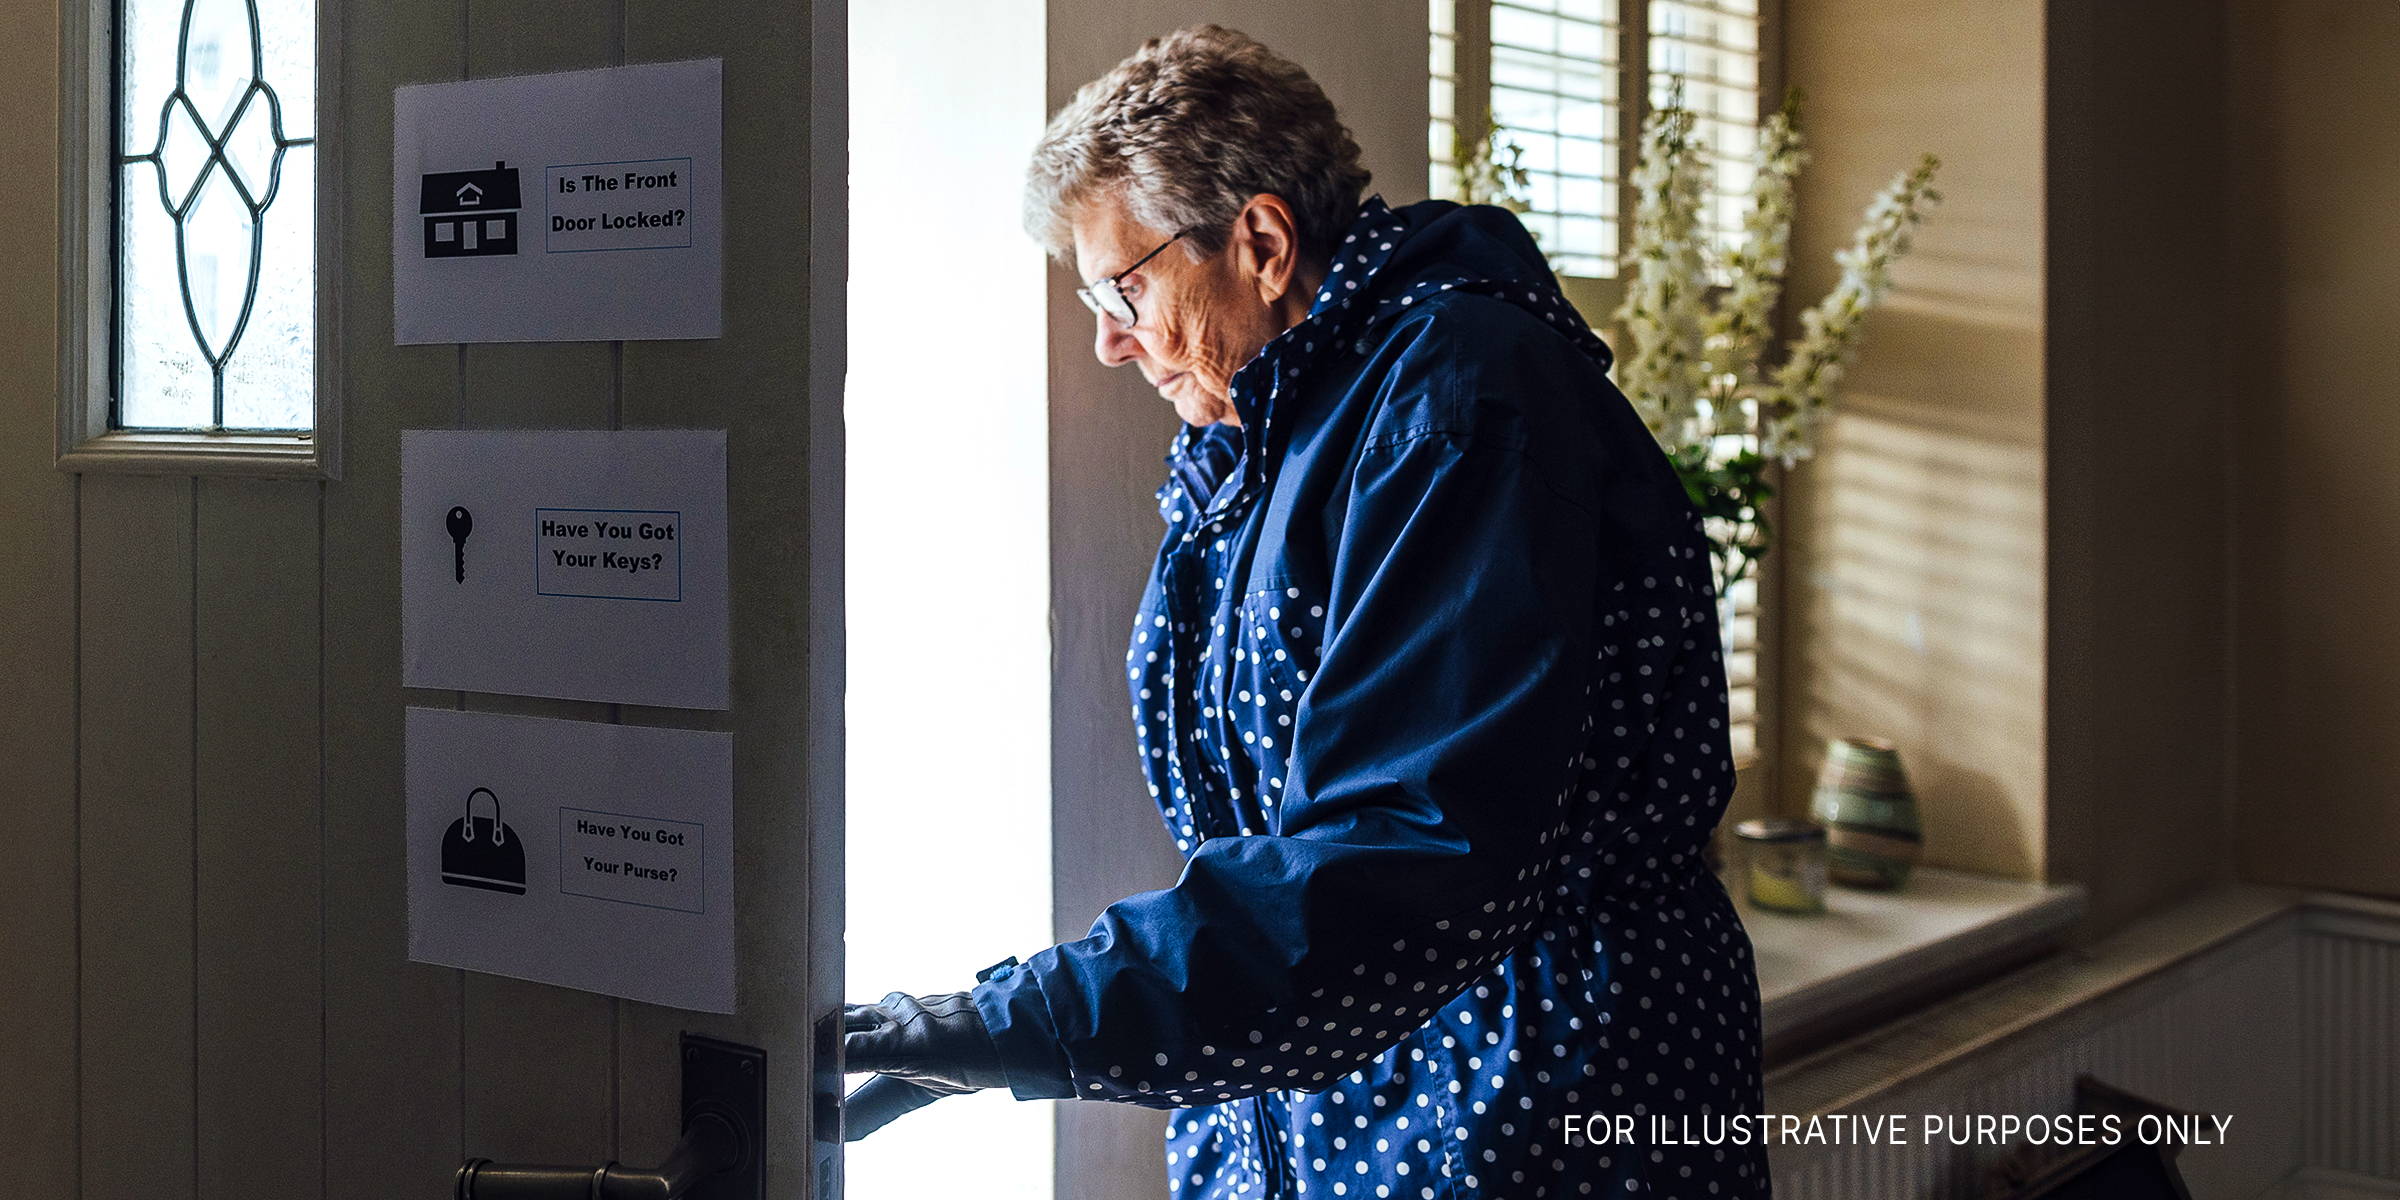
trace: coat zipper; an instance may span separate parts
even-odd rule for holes
[[[1294,1180],[1289,1161],[1289,1148],[1283,1140],[1285,1124],[1269,1120],[1268,1098],[1274,1093],[1266,1093],[1252,1098],[1255,1126],[1260,1147],[1263,1182],[1263,1200],[1288,1200],[1295,1195]]]

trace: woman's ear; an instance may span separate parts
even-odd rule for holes
[[[1252,196],[1237,217],[1232,241],[1237,264],[1253,282],[1261,302],[1272,304],[1282,299],[1291,289],[1300,264],[1296,221],[1289,205],[1280,197],[1264,193]]]

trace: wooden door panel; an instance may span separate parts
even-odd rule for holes
[[[203,477],[196,490],[195,715],[194,883],[197,1193],[201,1200],[306,1194],[323,1186],[322,1139],[289,1134],[321,1127],[323,1060],[322,816],[320,778],[320,627],[320,484]]]
[[[345,479],[326,488],[324,568],[325,726],[325,1122],[326,1195],[365,1200],[418,1200],[445,1195],[465,1146],[462,1094],[464,982],[460,974],[407,963],[400,671],[398,512],[399,430],[450,425],[463,402],[462,354],[457,346],[394,346],[392,308],[392,105],[396,85],[458,78],[466,63],[467,0],[404,0],[387,4],[345,2],[340,7],[344,89],[340,180],[348,203],[341,266]]]
[[[600,1165],[615,1157],[615,999],[537,983],[472,972],[460,972],[464,980],[462,1089],[466,1153],[508,1162]]]
[[[47,664],[15,690],[36,716],[1,735],[47,738],[57,770],[28,766],[29,808],[57,823],[56,852],[23,874],[48,903],[6,904],[0,946],[32,978],[0,980],[0,1032],[7,1036],[0,1144],[30,1156],[19,1177],[41,1195],[204,1200],[250,1195],[386,1200],[444,1195],[463,1156],[654,1165],[678,1135],[680,1033],[696,1030],[769,1049],[774,1192],[810,1195],[809,1027],[839,1004],[839,185],[829,230],[811,228],[818,162],[840,162],[840,128],[812,125],[812,90],[841,93],[839,38],[826,50],[810,7],[739,0],[700,6],[620,0],[337,0],[323,10],[341,69],[324,146],[344,212],[337,285],[346,478],[321,484],[210,477],[54,476],[47,461],[0,459],[11,517],[56,521],[55,621],[12,634],[0,662]],[[727,337],[687,343],[393,346],[391,298],[391,93],[406,84],[710,56],[727,58],[728,217],[743,240],[727,260]],[[736,708],[720,713],[404,689],[399,685],[398,438],[409,428],[614,428],[726,428],[732,448]],[[570,719],[726,730],[735,735],[741,1013],[722,1018],[407,961],[402,714],[412,702]],[[820,88],[809,63],[824,50],[838,69]]]
[[[123,477],[86,479],[81,508],[81,914],[81,1154],[83,1195],[91,1200],[192,1200],[195,1148],[193,674],[193,479]]]

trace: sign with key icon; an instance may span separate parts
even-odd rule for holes
[[[720,431],[423,431],[403,432],[402,545],[403,683],[409,686],[703,709],[730,707],[730,671],[724,434]]]

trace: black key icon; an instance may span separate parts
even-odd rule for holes
[[[471,513],[465,507],[453,507],[448,513],[446,521],[447,529],[455,544],[455,572],[457,582],[464,583],[464,545],[471,532],[473,524]]]

